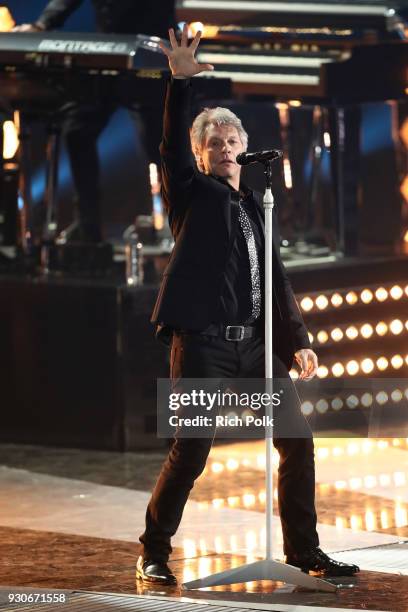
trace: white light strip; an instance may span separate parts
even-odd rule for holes
[[[304,57],[282,56],[249,55],[218,53],[203,52],[198,54],[198,61],[202,63],[208,63],[215,64],[220,63],[234,65],[273,66],[318,68],[324,63],[328,63],[334,61],[330,58],[310,58]]]
[[[218,71],[206,71],[196,76],[201,77],[205,77],[226,78],[230,79],[234,82],[251,83],[287,84],[294,84],[311,85],[315,86],[319,85],[319,77],[310,75],[297,75],[277,74],[255,73],[236,72]]]
[[[236,12],[240,10],[250,12],[267,12],[290,13],[335,14],[354,15],[386,15],[388,8],[383,5],[377,7],[362,5],[356,5],[352,6],[344,4],[333,5],[333,4],[298,3],[290,4],[287,2],[264,2],[252,0],[243,1],[213,0],[184,0],[180,8],[188,9],[186,8],[205,10],[205,9],[216,10],[223,10],[227,9]]]

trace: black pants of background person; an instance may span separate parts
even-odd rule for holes
[[[316,528],[314,450],[311,431],[301,412],[295,389],[290,408],[293,418],[300,421],[300,427],[305,433],[299,438],[288,437],[274,438],[273,442],[280,455],[278,478],[278,500],[283,533],[284,554],[299,552],[319,544]],[[144,547],[143,558],[166,562],[172,550],[170,540],[175,533],[181,521],[183,510],[195,481],[204,469],[212,443],[212,438],[183,438],[176,437],[156,483],[146,514],[146,528],[140,539]],[[171,353],[171,379],[177,381],[180,377],[189,378],[264,378],[264,339],[259,337],[236,342],[199,334],[174,333]],[[290,379],[287,370],[282,362],[274,355],[274,378]]]
[[[79,221],[88,239],[95,241],[101,241],[100,186],[100,164],[97,146],[98,137],[107,125],[111,117],[118,107],[112,104],[103,104],[96,106],[79,105],[75,103],[68,103],[64,110],[64,131],[66,143],[76,195],[76,221]],[[162,131],[162,109],[136,105],[127,107],[136,125],[149,162],[154,162],[159,165],[159,147]],[[136,211],[135,205],[135,213],[150,213],[150,211]]]

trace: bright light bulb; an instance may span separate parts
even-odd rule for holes
[[[367,304],[371,302],[373,298],[373,293],[369,289],[365,289],[361,292],[360,297],[361,299],[364,304]]]
[[[315,301],[316,305],[319,309],[319,310],[323,310],[328,307],[329,302],[326,296],[324,295],[319,295],[316,299]]]
[[[403,323],[398,319],[394,319],[390,324],[390,329],[392,333],[396,335],[400,334],[403,330]]]
[[[302,413],[306,416],[310,415],[313,412],[314,408],[313,403],[309,401],[308,401],[301,403],[301,409]]]
[[[355,326],[351,326],[346,329],[346,335],[350,340],[354,340],[357,336],[358,338],[358,331],[356,327]]]
[[[380,371],[384,371],[389,366],[388,361],[385,357],[381,357],[377,359],[376,363],[377,367]]]
[[[319,378],[323,378],[327,377],[329,372],[327,367],[323,365],[321,366],[319,366],[317,371],[317,375]]]
[[[388,394],[384,391],[380,391],[376,396],[376,402],[380,405],[384,405],[388,400]]]
[[[367,374],[373,371],[374,367],[374,363],[372,359],[369,358],[365,358],[361,363],[361,368],[363,371],[363,372]]]
[[[351,291],[347,293],[346,298],[347,303],[351,305],[355,304],[358,300],[358,297],[356,293],[357,292]]]
[[[403,290],[402,289],[399,285],[396,285],[391,288],[390,293],[391,297],[395,300],[397,300],[401,298],[403,294]]]
[[[360,332],[363,337],[366,338],[366,339],[371,337],[374,331],[372,325],[366,323],[360,328]]]
[[[376,332],[379,336],[383,336],[387,333],[388,329],[388,327],[386,323],[382,321],[376,325]]]
[[[331,302],[334,307],[340,307],[343,302],[343,297],[338,293],[334,293],[331,298]]]
[[[339,377],[343,375],[344,373],[344,368],[342,364],[343,363],[337,362],[332,367],[332,373],[335,377]]]
[[[320,399],[316,404],[316,411],[322,414],[326,413],[329,407],[328,402],[324,399]]]
[[[383,287],[381,287],[377,289],[375,293],[377,300],[381,302],[385,301],[388,297],[388,293],[386,289]]]
[[[346,400],[347,407],[351,409],[355,409],[358,405],[359,404],[359,400],[357,396],[355,395],[350,395]],[[351,455],[350,450],[350,449],[348,449],[348,451]],[[351,446],[350,444],[349,447]]]
[[[398,355],[394,355],[391,359],[391,364],[394,369],[398,369],[402,367],[404,363],[404,361],[401,355],[397,354]]]
[[[302,299],[300,303],[301,308],[306,312],[310,311],[313,308],[314,304],[313,300],[309,297],[307,296]]]
[[[337,397],[332,400],[331,405],[333,410],[337,411],[339,410],[343,407],[344,403],[342,399],[338,397]]]
[[[317,339],[320,344],[324,344],[325,343],[328,341],[329,337],[328,333],[324,330],[320,330],[317,335]]]
[[[368,407],[372,405],[373,399],[372,395],[369,393],[364,393],[361,398],[361,403],[363,407]]]
[[[353,376],[357,374],[359,370],[359,365],[357,361],[353,360],[351,360],[346,364],[346,368],[349,375]]]
[[[335,328],[331,331],[331,335],[332,339],[336,342],[340,341],[343,337],[343,332],[339,327]]]

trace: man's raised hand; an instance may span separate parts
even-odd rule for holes
[[[169,62],[169,66],[172,73],[173,77],[181,77],[188,78],[205,71],[212,70],[215,68],[210,64],[201,64],[196,61],[195,55],[201,36],[201,31],[197,32],[189,46],[188,43],[188,27],[186,23],[183,28],[180,44],[178,42],[173,29],[169,29],[169,36],[171,49],[160,42],[160,47],[167,57]]]

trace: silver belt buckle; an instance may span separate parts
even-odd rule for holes
[[[245,331],[245,327],[242,325],[233,325],[231,326],[227,326],[226,329],[225,337],[227,341],[240,341],[244,339]],[[240,336],[237,338],[230,338],[229,335],[229,330],[232,329],[237,329],[235,328],[239,328],[240,332]]]

